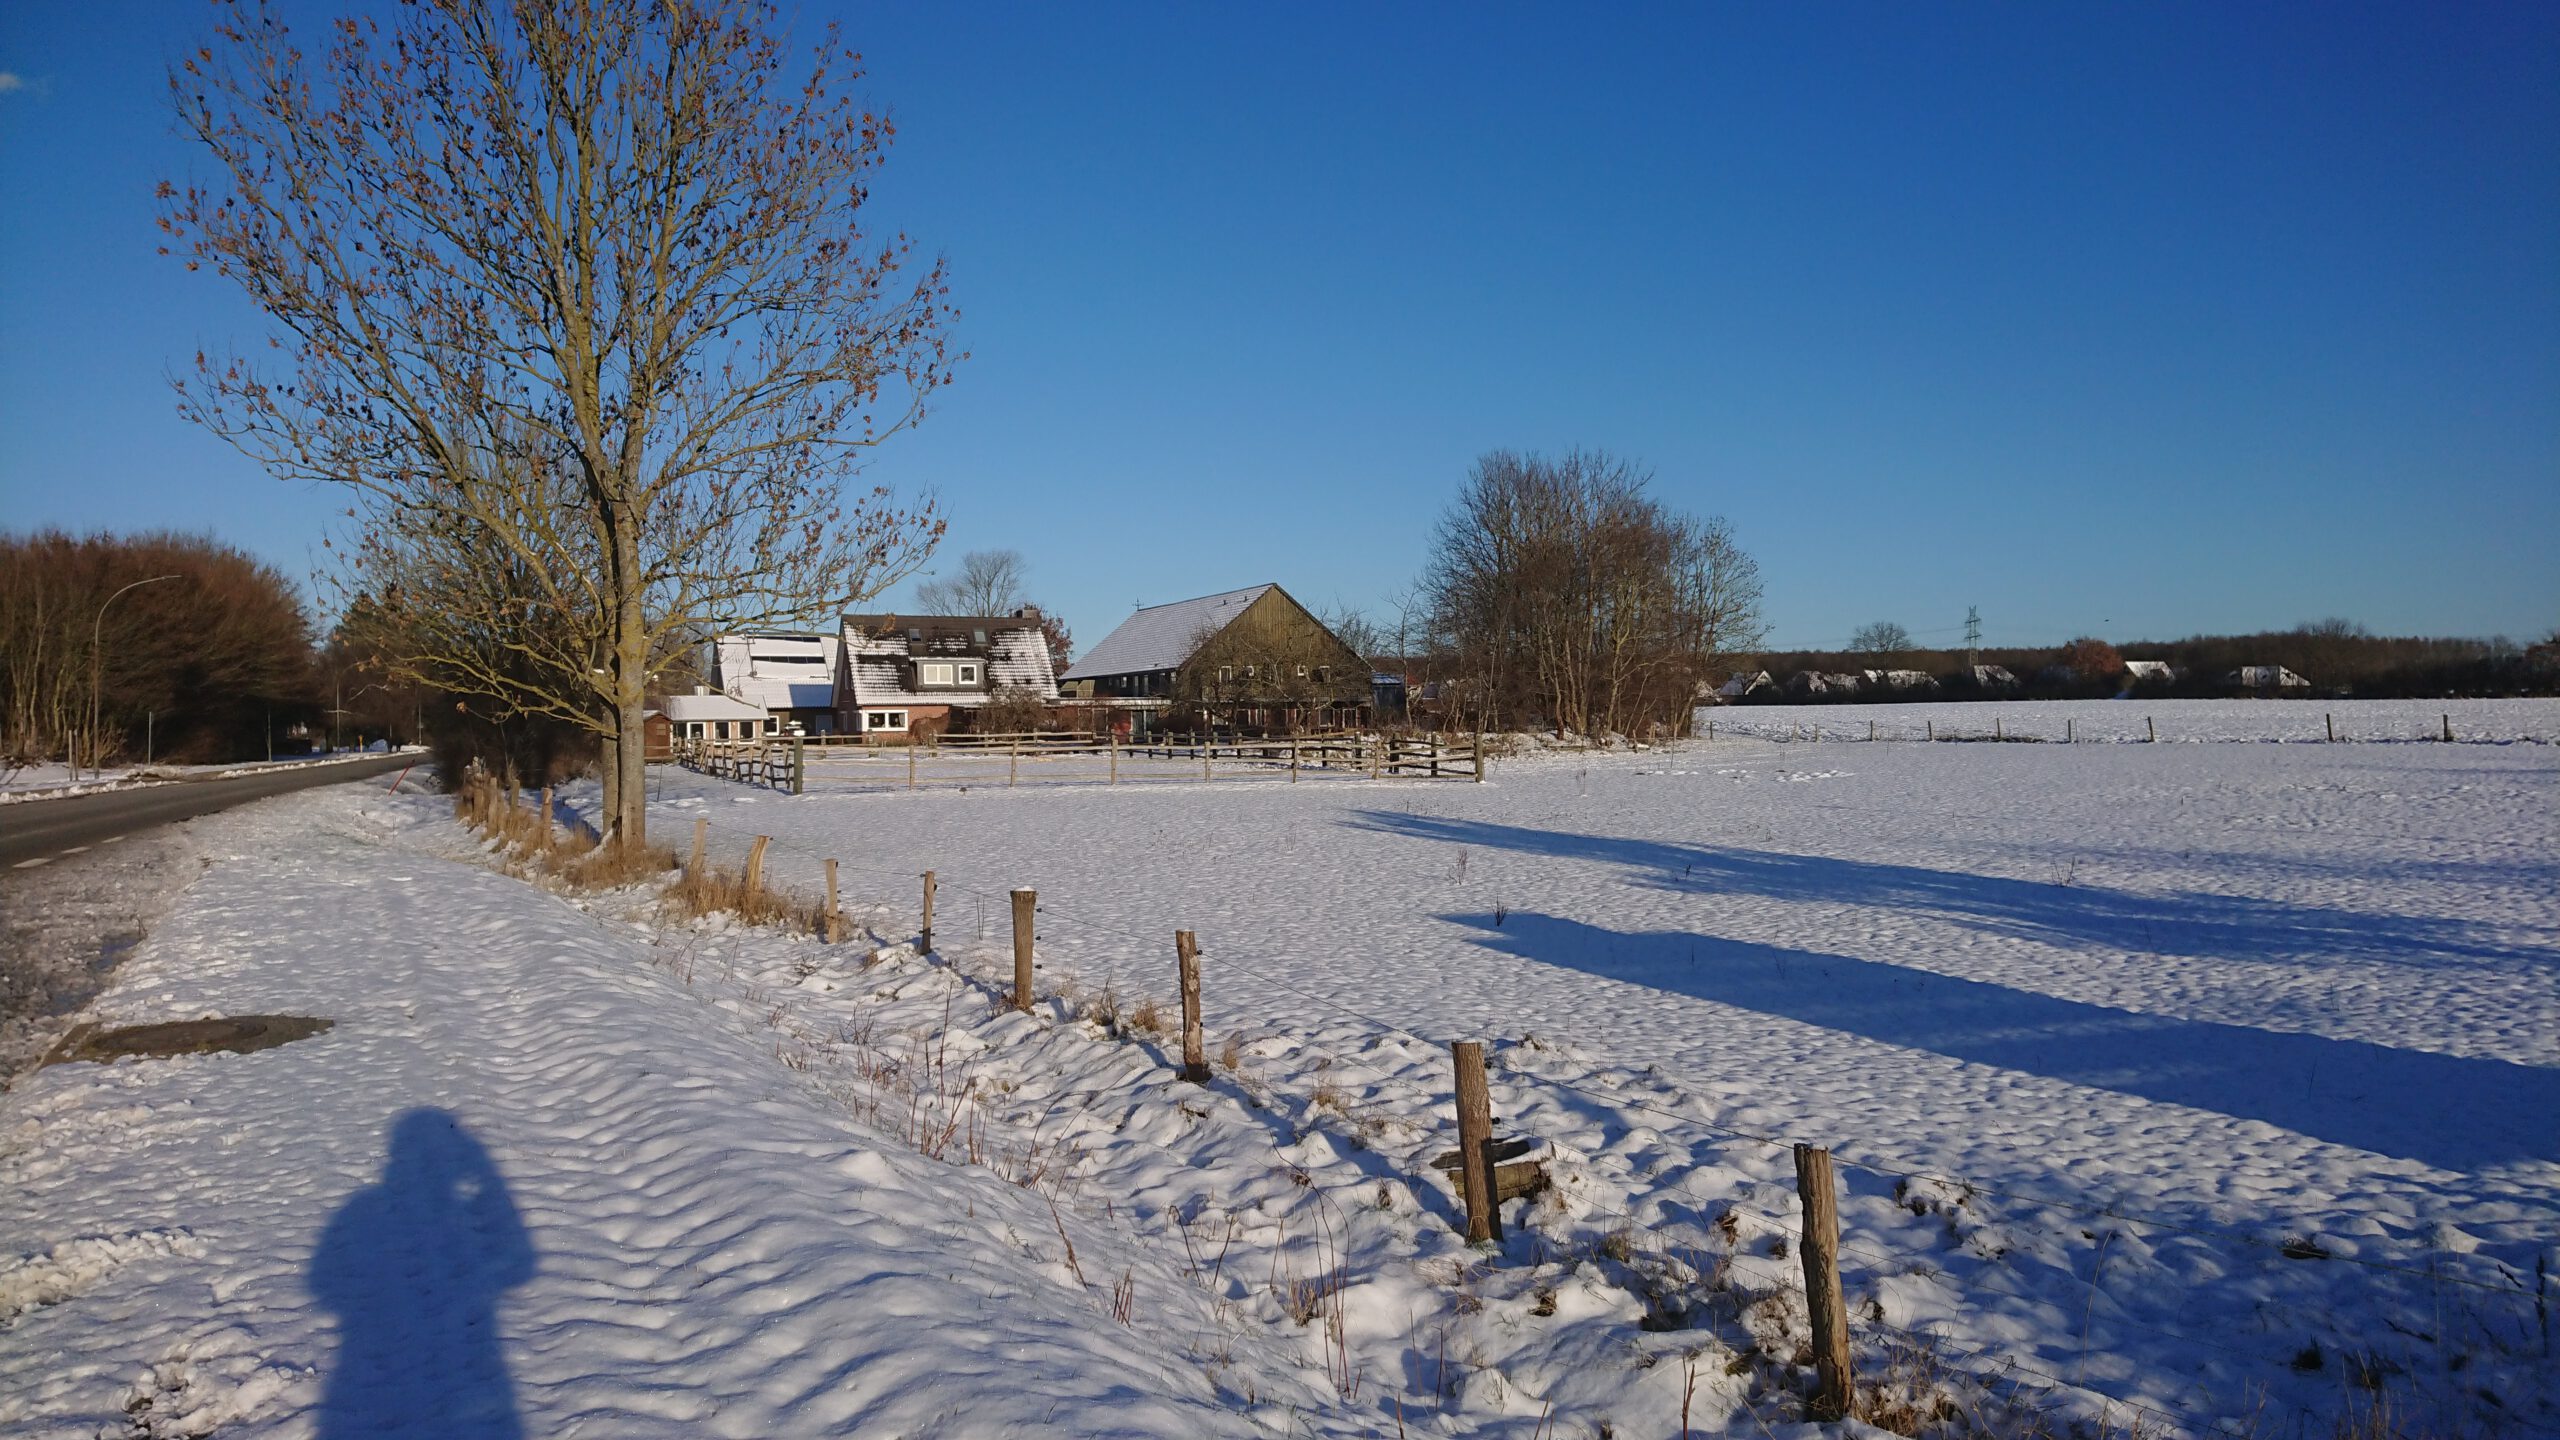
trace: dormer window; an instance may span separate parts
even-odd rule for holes
[[[921,687],[977,686],[982,682],[983,666],[977,661],[956,661],[942,660],[918,662],[917,668],[917,684]]]
[[[959,662],[957,666],[957,683],[963,685],[975,685],[980,683],[980,666],[974,662]]]

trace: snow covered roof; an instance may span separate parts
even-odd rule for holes
[[[1978,664],[1971,667],[1974,684],[1986,686],[2011,686],[2017,683],[2014,674],[2004,666]]]
[[[1717,692],[1728,698],[1740,698],[1773,683],[1768,673],[1764,670],[1746,674],[1738,672],[1731,676]]]
[[[713,641],[715,682],[732,695],[769,710],[822,710],[834,708],[836,662],[841,639],[836,635],[811,633],[741,632],[721,635]]]
[[[1274,586],[1266,584],[1140,609],[1073,664],[1060,679],[1075,680],[1176,669],[1186,662],[1205,638],[1218,632]]]
[[[2244,666],[2232,673],[2226,683],[2257,689],[2306,687],[2310,684],[2305,678],[2283,666]]]
[[[842,638],[847,651],[848,707],[943,705],[971,708],[985,704],[996,690],[1025,689],[1045,700],[1057,699],[1057,687],[1045,634],[1035,614],[1000,617],[866,615],[844,616]],[[917,689],[914,664],[922,658],[979,659],[987,667],[983,686]]]
[[[737,721],[762,721],[768,717],[763,707],[724,693],[675,695],[667,697],[659,707],[670,721],[679,724],[696,722]]]
[[[2175,678],[2173,669],[2167,662],[2146,660],[2125,660],[2123,665],[2129,677],[2136,680],[2171,680]]]

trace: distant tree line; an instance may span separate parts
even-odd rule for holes
[[[235,548],[203,536],[167,533],[120,536],[43,531],[0,534],[0,746],[12,764],[51,759],[89,767],[152,758],[183,763],[260,758],[280,736],[325,726],[327,701],[315,662],[310,621],[284,575]]]
[[[1774,686],[1749,698],[1772,702],[1809,698],[1851,702],[1910,698],[1908,691],[1862,686],[1856,691],[1806,697],[1789,693],[1789,680],[1802,672],[1914,671],[1928,674],[1945,693],[2007,694],[2025,698],[2079,698],[2132,693],[2170,697],[2203,697],[2233,694],[2232,676],[2247,666],[2281,666],[2304,678],[2308,687],[2285,692],[2304,697],[2410,698],[2551,695],[2560,692],[2560,631],[2530,646],[2506,638],[2380,637],[2354,621],[2331,618],[2280,631],[2113,645],[2086,636],[2060,648],[1988,647],[1978,651],[1979,664],[2004,667],[2017,684],[1988,692],[1975,685],[1964,650],[1912,649],[1901,627],[1884,621],[1861,630],[1849,650],[1772,651],[1732,665],[1734,671],[1766,670]],[[2126,661],[2164,661],[2175,673],[2169,681],[2136,681],[2126,673]],[[1901,645],[1865,645],[1887,630]]]

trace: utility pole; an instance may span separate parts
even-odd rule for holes
[[[1965,626],[1965,637],[1968,669],[1978,665],[1978,653],[1980,633],[1980,621],[1977,607],[1969,606]]]

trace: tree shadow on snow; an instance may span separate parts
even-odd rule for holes
[[[1829,857],[1607,837],[1438,817],[1366,810],[1350,823],[1370,831],[1627,867],[1644,883],[1672,891],[1868,906],[1938,915],[1979,930],[2063,946],[2096,944],[2145,953],[2248,962],[2308,955],[2386,962],[2453,959],[2550,966],[2554,950],[2502,943],[2489,928],[2471,921],[2374,913],[2210,893],[2143,894],[2090,885],[2001,877]]]
[[[1646,986],[1963,1061],[2264,1123],[2325,1141],[2455,1171],[2560,1157],[2560,1070],[2387,1047],[2364,1042],[2126,1011],[1856,958],[1673,932],[1619,932],[1537,912],[1440,917],[1475,930],[1478,945],[1523,959]]]
[[[448,1111],[416,1108],[395,1119],[382,1180],[351,1195],[328,1225],[312,1258],[308,1278],[313,1296],[337,1317],[339,1346],[316,1418],[319,1440],[388,1435],[480,1440],[517,1440],[524,1432],[502,1351],[496,1312],[499,1297],[534,1274],[535,1253],[504,1181],[484,1148]]]

